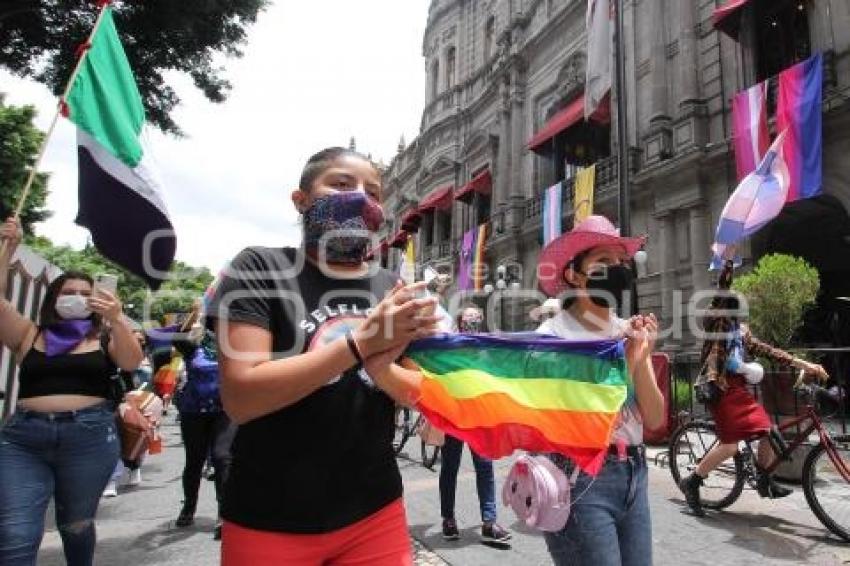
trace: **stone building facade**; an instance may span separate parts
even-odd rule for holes
[[[731,98],[739,91],[775,75],[783,68],[815,51],[825,52],[824,121],[824,196],[794,208],[742,251],[747,264],[768,251],[788,251],[809,258],[821,271],[824,282],[823,308],[830,312],[841,309],[833,298],[850,295],[850,147],[850,4],[845,0],[749,0],[724,21],[725,32],[714,27],[713,13],[729,0],[625,0],[626,91],[632,234],[648,234],[648,262],[639,272],[639,308],[660,314],[666,328],[683,325],[682,335],[665,341],[671,351],[692,351],[695,344],[687,329],[685,306],[694,291],[713,284],[707,269],[712,235],[724,203],[737,182],[731,143]],[[545,187],[564,180],[565,228],[571,227],[572,178],[578,165],[597,164],[595,211],[617,220],[618,185],[615,111],[609,125],[573,121],[543,144],[529,150],[529,140],[564,117],[582,96],[585,78],[585,0],[433,0],[423,41],[427,90],[419,136],[408,145],[401,144],[385,175],[386,208],[392,220],[385,233],[388,243],[401,243],[405,225],[416,239],[419,261],[443,271],[456,271],[461,235],[483,221],[491,224],[486,250],[489,283],[495,282],[502,265],[509,282],[518,281],[524,289],[537,289],[536,263],[541,241],[541,197]],[[527,301],[512,301],[507,317],[509,328],[528,327]],[[421,214],[413,210],[430,197],[447,205]],[[396,268],[400,255],[390,247],[386,265]],[[463,191],[463,199],[441,198]]]

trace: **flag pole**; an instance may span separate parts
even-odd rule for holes
[[[98,4],[100,8],[96,21],[85,43],[79,47],[77,61],[70,77],[66,85],[50,125],[40,146],[39,152],[27,178],[13,216],[16,220],[19,218],[42,160],[46,151],[47,145],[65,105],[65,101],[81,68],[90,47],[91,42],[101,23],[106,9],[110,4],[109,0],[99,0]],[[0,255],[5,252],[6,244],[5,239],[0,245]]]
[[[627,114],[627,108],[625,68],[625,48],[624,33],[623,0],[615,0],[615,26],[616,30],[614,43],[616,68],[615,86],[617,99],[617,111],[618,165],[619,197],[619,228],[622,236],[630,236],[630,211],[629,158],[627,128],[626,118]]]

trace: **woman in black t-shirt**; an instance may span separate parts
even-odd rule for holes
[[[437,321],[434,298],[416,299],[422,285],[402,286],[391,273],[363,261],[382,219],[380,175],[370,161],[353,151],[333,147],[309,159],[292,199],[303,218],[304,242],[300,249],[250,247],[239,254],[223,273],[207,314],[218,334],[223,404],[239,428],[233,447],[233,459],[222,508],[224,520],[222,558],[223,565],[360,563],[381,566],[413,564],[403,505],[401,479],[392,449],[394,402],[413,402],[418,378],[393,363],[411,340],[430,334]]]

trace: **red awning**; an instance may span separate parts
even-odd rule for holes
[[[410,232],[414,232],[418,231],[422,215],[419,210],[420,209],[415,208],[408,211],[402,215],[401,222],[402,228]]]
[[[584,95],[582,94],[551,118],[527,143],[527,148],[534,151],[548,142],[554,137],[577,123],[584,120]],[[610,97],[606,96],[595,113],[591,116],[591,120],[604,124],[610,122]]]
[[[476,193],[484,195],[490,195],[492,188],[492,176],[488,168],[477,175],[468,183],[459,190],[455,195],[454,199],[464,202],[469,202]]]
[[[395,248],[401,248],[405,246],[411,234],[403,230],[399,230],[388,243],[388,247]]]
[[[712,19],[714,27],[734,38],[737,38],[741,15],[741,10],[748,4],[749,0],[729,0],[722,6],[715,9],[712,15]]]
[[[453,186],[446,186],[433,192],[425,199],[421,203],[418,210],[422,213],[428,212],[435,209],[445,211],[450,209],[452,205],[453,199],[452,199],[454,188]]]

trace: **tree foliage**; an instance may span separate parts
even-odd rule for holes
[[[165,314],[175,312],[188,312],[194,299],[202,295],[214,278],[206,267],[197,269],[183,262],[175,261],[171,269],[171,278],[165,282],[158,292],[152,293],[141,279],[101,256],[93,246],[89,245],[80,251],[67,246],[56,246],[46,237],[28,237],[25,242],[34,251],[64,271],[81,271],[92,276],[102,273],[114,274],[118,276],[118,290],[126,312],[133,319],[139,321],[161,321]]]
[[[164,131],[179,134],[181,130],[169,115],[180,100],[163,75],[172,70],[188,74],[208,99],[214,102],[222,102],[231,86],[222,76],[222,68],[215,63],[216,56],[239,57],[246,37],[246,27],[256,21],[258,13],[267,5],[267,0],[113,0],[112,5],[117,27],[145,105],[148,120]],[[34,79],[49,86],[57,95],[61,93],[76,61],[75,51],[86,39],[93,25],[97,12],[95,0],[4,0],[0,5],[0,65],[20,76]]]
[[[805,311],[815,304],[820,285],[820,279],[817,270],[801,258],[780,254],[772,254],[762,258],[752,272],[736,280],[733,284],[733,289],[741,293],[749,303],[749,322],[754,335],[776,346],[786,349],[790,347],[794,334],[801,325]]]
[[[0,219],[4,219],[12,215],[19,201],[25,181],[34,165],[35,159],[44,136],[32,123],[37,111],[33,106],[6,106],[0,93]],[[48,218],[51,214],[45,209],[47,194],[47,174],[37,173],[21,215],[21,220],[24,230],[28,233],[32,233],[32,225]]]

